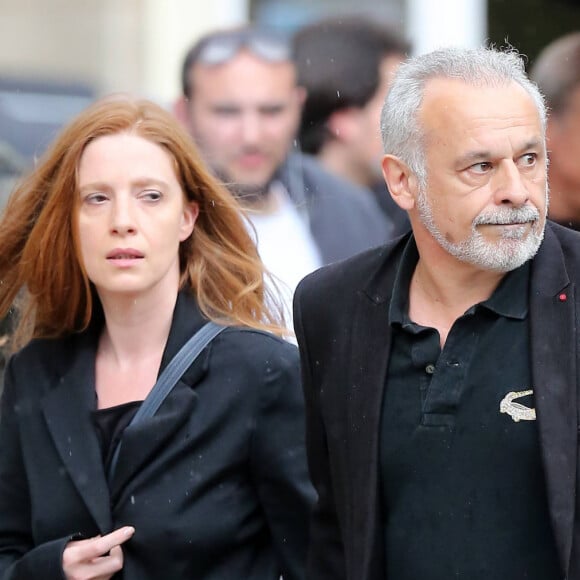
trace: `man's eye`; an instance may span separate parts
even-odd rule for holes
[[[476,173],[482,174],[488,172],[492,167],[491,163],[487,162],[480,162],[470,166],[470,170],[471,170]]]
[[[537,160],[537,154],[535,153],[527,153],[520,157],[520,162],[523,166],[530,167],[534,166]]]
[[[238,114],[239,110],[233,107],[217,107],[213,109],[213,111],[214,115],[222,117],[232,117]]]
[[[283,106],[279,105],[272,105],[274,106],[264,107],[260,109],[261,113],[265,116],[275,116],[279,115],[284,112],[285,108]]]

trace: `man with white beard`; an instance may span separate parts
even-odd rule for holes
[[[447,580],[451,579],[580,580],[580,529],[575,525],[578,441],[578,324],[580,305],[573,283],[580,275],[580,234],[545,221],[548,203],[545,103],[536,86],[529,81],[518,53],[484,49],[443,49],[411,59],[399,68],[384,106],[381,120],[384,147],[383,174],[394,201],[407,212],[413,230],[408,236],[312,274],[299,285],[294,301],[296,334],[299,342],[307,407],[307,437],[311,476],[319,494],[312,521],[308,578],[319,580]]]

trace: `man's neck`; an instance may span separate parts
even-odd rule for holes
[[[432,248],[428,251],[419,249],[420,257],[411,281],[409,293],[409,317],[418,324],[435,328],[439,331],[442,347],[454,322],[472,306],[488,299],[493,293],[506,273],[479,269],[475,266],[461,262],[440,248]]]
[[[277,212],[281,205],[281,199],[280,194],[274,184],[270,184],[267,191],[262,192],[258,195],[244,196],[237,198],[242,208],[250,214],[270,215]]]

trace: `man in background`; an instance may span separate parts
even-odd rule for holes
[[[177,107],[178,114],[191,134],[208,164],[244,206],[257,234],[258,249],[267,267],[285,286],[288,305],[298,280],[318,267],[347,257],[382,243],[393,235],[391,223],[382,216],[372,195],[324,171],[313,159],[292,152],[304,97],[304,89],[298,86],[289,44],[278,36],[248,27],[207,34],[193,46],[184,60],[182,72],[183,96]]]
[[[549,218],[561,224],[576,230],[580,230],[580,31],[561,37],[545,47],[538,57],[531,71],[531,78],[536,82],[546,98],[550,112],[547,128],[547,142],[550,162],[549,167],[549,174],[551,197],[549,211]]]
[[[294,56],[298,72],[298,83],[306,89],[306,94],[299,134],[300,145],[304,151],[313,155],[330,171],[354,183],[373,190],[384,212],[396,225],[397,233],[403,233],[410,228],[406,214],[394,202],[386,189],[381,170],[382,148],[379,126],[381,108],[394,72],[410,51],[410,45],[392,28],[357,16],[328,18],[308,25],[296,32],[293,41]]]

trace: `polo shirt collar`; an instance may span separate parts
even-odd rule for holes
[[[490,298],[479,305],[494,312],[499,315],[516,319],[525,319],[528,312],[528,294],[530,270],[530,261],[528,261],[516,269],[507,273],[502,280]]]

